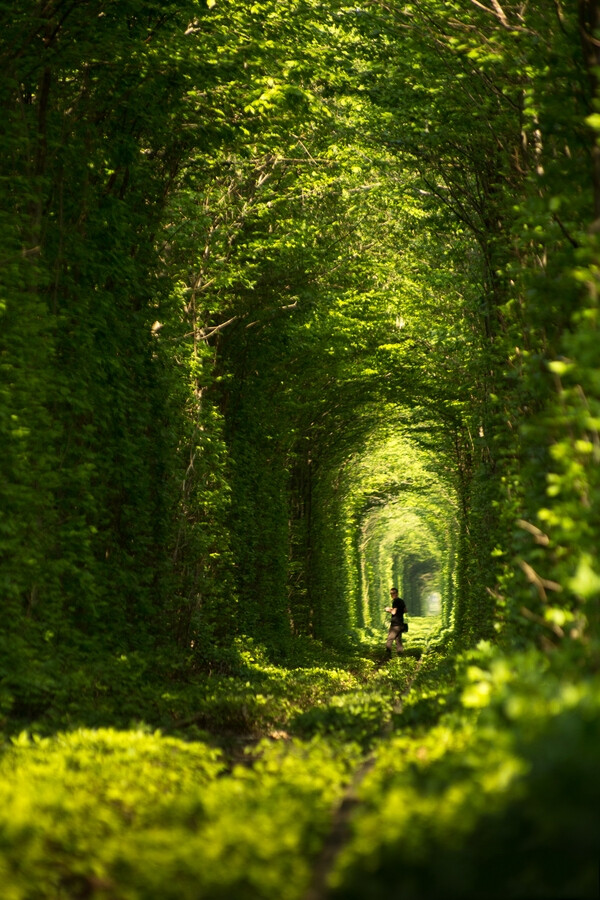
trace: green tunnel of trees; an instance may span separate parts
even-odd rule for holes
[[[598,239],[600,200],[597,4],[417,0],[413,3],[201,0],[99,0],[1,5],[2,291],[0,298],[0,465],[1,707],[5,714],[33,715],[51,696],[62,673],[90,658],[132,652],[155,658],[182,655],[200,668],[237,633],[257,638],[279,659],[298,634],[340,646],[366,629],[380,628],[389,584],[398,583],[414,616],[438,610],[459,648],[485,639],[597,657],[600,566],[597,556],[599,484]]]

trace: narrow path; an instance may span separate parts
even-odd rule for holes
[[[376,762],[376,752],[372,752],[356,770],[352,779],[333,815],[331,828],[313,868],[313,876],[310,885],[302,900],[327,900],[329,893],[328,883],[329,877],[334,868],[338,855],[351,838],[351,821],[355,808],[359,805],[358,790],[362,782]],[[412,688],[427,650],[426,647],[406,688],[394,703],[394,712],[402,712],[402,697],[407,696]],[[383,730],[383,737],[389,737],[392,733],[392,724],[390,719]]]
[[[302,900],[326,900],[328,893],[328,879],[338,855],[351,837],[350,822],[354,810],[359,802],[357,792],[362,781],[375,763],[375,755],[370,755],[358,768],[339,805],[334,813],[330,831],[314,867],[312,881]]]

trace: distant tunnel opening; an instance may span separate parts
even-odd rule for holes
[[[425,559],[409,553],[406,557],[395,562],[394,569],[401,569],[402,575],[400,581],[401,590],[410,614],[416,616],[438,615],[441,611],[440,575],[442,566],[440,558],[432,556]],[[442,556],[444,548],[439,548]]]
[[[389,617],[385,611],[391,586],[397,586],[407,605],[409,617],[440,616],[442,626],[451,625],[455,588],[455,563],[458,529],[456,499],[453,486],[440,475],[439,457],[412,442],[409,434],[373,434],[371,442],[363,451],[355,454],[344,468],[343,481],[338,484],[345,494],[343,519],[331,523],[344,542],[345,570],[348,576],[346,595],[350,603],[353,627],[379,633]],[[351,583],[352,572],[356,572],[358,585]]]

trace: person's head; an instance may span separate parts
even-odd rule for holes
[[[392,598],[393,599],[398,597],[398,590],[396,587],[392,587],[390,590],[390,594]]]

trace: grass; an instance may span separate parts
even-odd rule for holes
[[[372,764],[355,792],[358,799],[350,833],[328,871],[331,896],[342,900],[377,900],[398,889],[406,899],[597,897],[600,790],[600,685],[597,678],[575,684],[559,664],[536,651],[509,658],[487,644],[458,660],[449,659],[439,638],[439,622],[411,620],[409,654],[382,665],[383,636],[339,654],[313,646],[307,664],[274,665],[260,647],[244,642],[236,672],[202,673],[161,686],[159,697],[152,680],[139,684],[138,707],[150,721],[121,727],[66,722],[52,733],[53,716],[20,734],[5,734],[0,761],[0,880],[3,900],[187,900],[230,898],[301,900],[308,888],[313,868],[355,774]],[[119,692],[104,692],[100,710],[88,710],[89,717],[108,717]],[[85,692],[70,716],[85,710]]]

